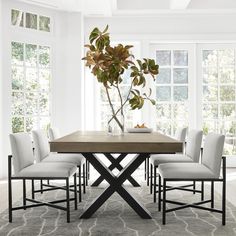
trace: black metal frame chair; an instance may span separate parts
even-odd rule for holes
[[[83,175],[81,175],[83,178],[83,193],[86,193],[86,186],[88,186],[88,181],[90,177],[90,168],[89,163],[86,159],[84,166],[83,164]],[[61,137],[59,130],[60,129],[53,127],[55,128],[50,127],[48,131],[48,135],[50,139],[50,141],[52,141],[56,139]],[[49,181],[47,181],[47,185],[51,184],[49,182]]]
[[[172,178],[163,178],[159,175],[159,184],[158,189],[159,187],[158,202],[158,209],[160,212],[161,208],[161,201],[162,203],[162,222],[164,226],[166,223],[166,213],[182,209],[189,207],[191,207],[208,211],[220,213],[222,214],[222,225],[226,225],[226,159],[223,155],[222,160],[223,161],[222,168],[222,176],[219,178],[211,178],[213,179],[207,178],[192,179]],[[166,192],[172,190],[178,189],[183,190],[183,189],[177,187],[169,188],[168,188],[167,184],[170,180],[171,182],[188,181],[201,181],[204,185],[204,182],[210,181],[211,183],[211,198],[208,200],[202,200],[198,202],[192,203],[185,203],[177,201],[167,200],[166,197]],[[222,208],[221,210],[214,208],[214,182],[222,182]],[[173,208],[169,209],[166,209],[166,203],[167,203],[179,205],[181,206]],[[211,207],[208,207],[200,206],[201,204],[211,203]],[[163,198],[160,197],[163,192]],[[204,191],[202,191],[202,195],[204,195]]]
[[[171,190],[178,189],[180,188],[176,188],[168,189],[167,186],[167,182],[170,181],[185,181],[187,180],[185,179],[168,179],[166,178],[162,180],[161,175],[159,178],[159,192],[158,196],[159,200],[158,208],[160,211],[161,205],[161,201],[163,205],[162,212],[162,223],[165,224],[166,222],[166,213],[190,207],[196,208],[204,210],[209,211],[220,213],[222,214],[222,225],[225,225],[226,207],[226,161],[225,157],[222,157],[223,162],[222,171],[222,177],[217,179],[188,179],[187,181],[200,181],[204,182],[209,181],[211,182],[211,199],[203,201],[192,203],[191,204],[175,201],[167,200],[166,197],[166,192]],[[214,182],[222,182],[222,210],[216,209],[214,207]],[[166,209],[166,203],[176,204],[181,206],[170,209]],[[200,206],[201,204],[211,203],[211,207],[206,207]],[[163,192],[163,200],[161,197],[161,192]],[[163,185],[161,185],[161,181],[163,181]]]
[[[63,188],[66,188],[66,186],[59,187],[51,184],[50,183],[49,179],[48,179],[46,184],[42,181],[44,180],[40,180],[40,189],[36,190],[35,189],[34,180],[32,180],[32,186],[31,190],[32,194],[32,199],[34,199],[35,195],[35,193],[40,193],[42,194],[43,192],[50,191]],[[77,166],[78,170],[78,175],[75,175],[78,177],[79,183],[77,184],[78,190],[77,188],[77,192],[79,195],[79,202],[83,201],[82,200],[82,188],[81,190],[82,183],[81,178],[82,180],[81,166]],[[75,187],[74,184],[73,185],[69,185],[69,190],[73,192]],[[46,189],[43,187],[47,187]]]
[[[47,206],[66,211],[67,215],[67,221],[69,224],[70,220],[70,201],[74,201],[75,209],[76,211],[77,209],[77,185],[76,174],[73,175],[74,179],[74,190],[72,190],[74,193],[74,198],[70,198],[69,193],[70,192],[69,177],[66,178],[58,177],[16,177],[12,176],[12,155],[8,155],[8,186],[9,214],[9,222],[12,222],[12,212],[16,210],[24,209],[25,210],[28,208],[37,207],[46,205]],[[64,187],[59,187],[59,186],[48,189],[46,189],[34,190],[34,184],[32,184],[33,191],[32,189],[32,199],[26,197],[26,180],[32,180],[32,183],[33,183],[34,180],[65,180],[66,182],[66,186]],[[48,202],[44,202],[37,200],[35,200],[35,193],[40,192],[55,190],[56,189],[66,190],[66,199],[56,200]],[[23,180],[23,206],[13,207],[12,200],[12,180]],[[66,202],[66,207],[63,207],[55,204],[59,203],[63,203],[61,202]],[[35,204],[27,205],[27,201],[31,202]]]
[[[157,185],[156,177],[157,179],[157,175],[160,176],[157,173],[158,165],[156,165],[156,166],[151,163],[149,164],[150,161],[148,159],[147,163],[148,167],[147,165],[148,180],[147,182],[150,187],[150,194],[153,194],[153,200],[155,204],[157,196],[155,195],[159,192],[159,188],[157,191],[157,187],[159,186],[159,182]],[[201,183],[201,190],[196,190],[196,181],[192,181],[194,182],[191,184],[179,186],[178,188],[175,187],[175,189],[178,189],[180,190],[193,192],[193,194],[197,193],[201,193],[201,199],[204,200],[204,184],[202,180]],[[203,154],[203,149],[201,146],[200,150],[200,154],[198,159],[202,159],[201,158]],[[184,149],[186,149],[187,143],[188,142],[184,142]],[[172,186],[166,186],[167,188],[172,189]],[[176,154],[174,153],[168,153],[171,155]],[[177,162],[178,164],[178,161]]]

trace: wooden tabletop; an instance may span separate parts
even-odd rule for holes
[[[53,152],[63,152],[86,153],[149,153],[163,153],[182,152],[183,144],[180,142],[168,136],[161,134],[157,132],[149,133],[124,133],[124,135],[114,136],[110,135],[106,132],[98,131],[78,131],[63,137],[50,142],[50,150]]]

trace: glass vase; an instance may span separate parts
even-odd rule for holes
[[[120,112],[115,115],[117,116],[112,116],[108,121],[108,134],[113,135],[123,135],[124,133],[124,115]]]

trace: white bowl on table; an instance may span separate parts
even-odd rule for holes
[[[154,130],[151,128],[127,128],[127,132],[130,133],[150,133]]]

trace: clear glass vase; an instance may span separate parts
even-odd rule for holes
[[[110,117],[110,119],[108,121],[108,134],[113,135],[123,135],[124,133],[124,115],[119,112],[119,114],[118,112],[114,118],[114,116]]]

